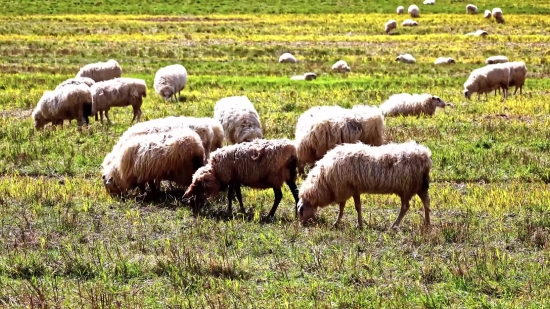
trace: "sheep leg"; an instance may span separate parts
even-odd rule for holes
[[[273,218],[276,211],[280,202],[282,199],[282,193],[281,188],[273,187],[273,189],[275,196],[275,200],[273,206],[270,211],[267,217],[269,218]]]
[[[227,214],[229,217],[232,213],[232,202],[234,194],[234,189],[231,183],[230,185],[229,183],[228,188],[228,196],[227,194],[228,202]]]
[[[151,193],[151,194],[155,194],[158,193],[159,190],[154,180],[153,181],[149,181],[148,183]],[[159,183],[160,185],[160,182]]]
[[[299,199],[297,186],[294,181],[290,180],[287,180],[286,183],[290,190],[294,198],[295,202],[296,203],[294,208],[295,210],[295,218],[298,218],[297,206]]]
[[[362,208],[360,198],[360,194],[356,194],[353,196],[355,204],[355,208],[357,213],[358,219],[357,217],[358,223],[358,228],[361,229],[363,228],[362,215]]]
[[[343,216],[345,206],[346,202],[345,201],[340,203],[339,204],[339,212],[336,220],[333,224],[334,228],[335,227],[340,223]]]
[[[108,123],[110,124],[112,123],[108,115],[108,110],[105,110],[104,113],[105,113],[105,117]]]
[[[392,228],[396,229],[399,225],[400,225],[401,221],[409,209],[410,207],[410,199],[406,199],[403,197],[401,197],[401,201],[402,203],[400,211],[398,216],[394,223],[393,222]]]
[[[425,225],[428,226],[430,225],[430,199],[429,195],[428,190],[425,190],[418,193],[418,195],[422,202],[424,207],[425,217]]]
[[[240,212],[244,214],[246,211],[243,204],[242,199],[241,188],[240,184],[237,184],[235,188],[237,200],[238,200],[240,208],[239,209]]]

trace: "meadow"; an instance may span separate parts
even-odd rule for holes
[[[409,16],[395,14],[395,7],[409,3],[363,0],[270,2],[248,1],[114,1],[21,1],[3,2],[0,25],[0,307],[9,308],[399,308],[545,308],[550,306],[550,228],[549,91],[550,5],[546,2],[478,1],[479,15],[465,15],[466,2],[437,0],[435,6],[420,5],[419,27],[404,28],[399,25]],[[416,140],[432,149],[431,228],[424,228],[420,199],[414,198],[398,232],[389,228],[400,208],[397,196],[362,195],[365,228],[357,230],[354,203],[349,200],[341,227],[332,228],[338,206],[322,209],[316,223],[305,228],[294,220],[293,199],[287,187],[273,223],[260,222],[273,203],[273,191],[242,190],[247,214],[225,215],[227,199],[222,193],[199,218],[192,217],[190,208],[177,195],[167,194],[157,201],[109,197],[102,184],[99,166],[120,135],[130,126],[131,107],[111,109],[112,126],[93,121],[80,134],[74,121],[62,129],[35,131],[30,114],[44,91],[73,76],[83,64],[115,58],[123,67],[123,75],[145,79],[149,91],[142,108],[142,121],[174,115],[212,116],[215,102],[225,96],[245,95],[257,106],[266,138],[293,138],[297,117],[312,106],[337,104],[346,107],[361,104],[379,105],[393,93],[431,93],[452,104],[431,117],[386,118],[387,140],[397,142]],[[462,85],[472,70],[485,65],[485,57],[502,54],[527,64],[528,76],[523,91],[503,102],[500,95],[465,100]],[[181,102],[166,102],[153,92],[155,70],[172,63],[182,63],[190,74]],[[501,25],[482,17],[483,10],[501,6],[507,23]],[[348,74],[331,73],[331,64],[342,58],[352,67]],[[289,81],[290,76],[316,71],[318,80],[310,82]],[[285,52],[292,52],[300,61],[296,64],[278,64],[278,56]],[[383,35],[384,22],[395,18],[399,24],[395,35]],[[410,52],[418,63],[411,65],[396,63],[395,56]],[[435,66],[432,62],[439,56],[454,57],[457,65]],[[488,38],[462,36],[479,28],[489,32]]]

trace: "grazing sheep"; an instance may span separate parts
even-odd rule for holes
[[[384,117],[381,111],[377,107],[360,105],[348,110],[338,106],[319,106],[311,108],[302,114],[299,118],[296,125],[295,138],[297,144],[298,166],[298,170],[300,174],[304,174],[304,169],[306,165],[311,165],[324,156],[329,150],[342,143],[352,143],[358,141],[376,146],[383,144],[384,140],[385,128]]]
[[[473,93],[478,93],[478,100],[480,99],[480,95],[484,93],[487,94],[496,89],[501,88],[503,89],[503,101],[507,98],[509,79],[510,81],[510,68],[505,64],[495,64],[493,65],[488,65],[484,67],[473,70],[464,84],[464,95],[468,100]]]
[[[403,27],[407,27],[418,26],[418,23],[415,21],[411,19],[407,19],[403,21],[402,24]]]
[[[121,107],[131,105],[133,108],[133,114],[132,123],[137,117],[137,122],[139,122],[142,114],[141,107],[144,97],[146,97],[146,85],[145,80],[133,78],[118,78],[101,82],[98,82],[91,86],[92,100],[92,114],[96,116],[99,111],[102,123],[103,121],[103,111],[108,122],[111,123],[108,114],[111,107]]]
[[[435,0],[424,0],[423,4],[426,5],[433,5],[435,4]]]
[[[417,6],[413,4],[408,7],[408,13],[409,13],[411,17],[416,18],[420,17],[419,16],[419,10],[418,6]]]
[[[390,34],[390,32],[395,29],[396,29],[397,25],[397,21],[393,19],[386,22],[384,29],[384,30],[386,34]]]
[[[315,73],[309,72],[302,75],[293,76],[289,79],[292,80],[303,80],[310,81],[316,79],[317,75]]]
[[[438,57],[434,62],[435,65],[451,64],[455,64],[456,62],[453,58],[449,57]]]
[[[509,62],[508,58],[507,57],[502,55],[497,55],[499,56],[492,56],[487,58],[485,62],[487,63],[485,64],[491,64],[504,63]]]
[[[277,139],[271,140],[257,139],[251,142],[242,143],[221,148],[211,154],[208,164],[198,170],[193,177],[193,180],[183,198],[194,198],[196,205],[203,205],[207,198],[216,194],[221,190],[228,189],[228,214],[232,214],[232,206],[233,194],[235,193],[240,206],[240,211],[245,212],[241,194],[241,185],[256,189],[263,189],[272,188],[275,195],[275,201],[267,217],[272,219],[283,196],[281,189],[283,182],[287,184],[293,195],[296,203],[298,202],[296,179],[296,169],[297,159],[295,145],[289,139]]]
[[[447,105],[440,97],[425,93],[421,94],[414,94],[402,93],[400,94],[395,94],[391,96],[382,104],[379,107],[385,117],[397,116],[401,115],[406,116],[419,116],[423,114],[427,116],[431,116],[435,114],[437,106],[443,108]]]
[[[347,63],[343,60],[339,60],[332,65],[332,69],[333,71],[342,72],[350,72],[351,70]]]
[[[477,6],[476,6],[472,4],[468,4],[467,6],[466,4],[466,13],[469,14],[476,14],[478,13],[478,9]]]
[[[476,30],[476,32],[473,32],[467,33],[464,35],[471,36],[487,36],[490,34],[486,32],[488,31],[482,30]]]
[[[279,63],[296,63],[297,61],[297,60],[292,54],[288,53],[283,53],[279,58]]]
[[[502,10],[499,8],[493,8],[492,12],[492,16],[494,17],[498,24],[499,23],[504,23],[504,19],[503,17]]]
[[[172,96],[176,102],[178,101],[177,94],[181,100],[181,91],[185,88],[187,80],[188,75],[185,67],[180,64],[174,64],[161,68],[156,72],[154,80],[154,88],[157,94],[161,96],[165,100],[172,100]]]
[[[141,191],[145,193],[145,184],[148,183],[151,191],[155,191],[162,180],[174,181],[177,185],[186,186],[190,184],[195,171],[204,165],[204,149],[198,134],[188,128],[178,128],[167,132],[135,136],[131,137],[106,156],[105,160],[109,160],[109,164],[103,164],[102,173],[103,184],[110,195],[126,195],[128,190],[138,187]]]
[[[79,130],[84,122],[89,123],[89,117],[91,114],[91,107],[92,99],[89,87],[83,84],[77,85],[69,84],[51,91],[45,91],[31,115],[34,121],[35,128],[40,131],[46,124],[51,122],[54,125],[62,125],[64,119],[72,120],[76,119]]]
[[[492,14],[490,10],[485,10],[484,14],[484,18],[489,19],[492,17]]]
[[[121,77],[122,70],[118,62],[113,59],[111,59],[106,62],[100,62],[88,64],[81,68],[75,77],[86,77],[90,78],[96,82],[99,82]]]
[[[505,63],[510,69],[510,77],[509,81],[508,86],[509,87],[515,86],[515,90],[513,94],[515,95],[519,87],[520,93],[522,95],[522,88],[525,82],[527,73],[527,69],[524,61],[519,62],[509,62]],[[495,89],[495,97],[497,92],[497,89]],[[500,92],[500,88],[498,88],[499,94]]]
[[[74,78],[70,78],[61,83],[55,88],[56,90],[64,86],[69,85],[78,85],[83,84],[89,87],[91,87],[96,82],[92,79],[87,77],[78,77]]]
[[[262,128],[259,116],[251,101],[245,96],[233,96],[223,98],[216,102],[214,109],[214,118],[220,122],[224,131],[225,138],[229,143],[234,144],[251,141],[255,139],[262,139],[263,137]]]
[[[399,61],[405,63],[412,64],[416,62],[415,58],[412,55],[408,54],[402,54],[397,57],[396,57],[395,61]]]
[[[212,152],[222,147],[223,147],[224,139],[224,131],[222,126],[220,122],[216,119],[208,117],[204,117],[206,118],[198,118],[200,119],[210,126],[213,132],[213,139],[211,143],[210,153],[211,152]]]
[[[398,15],[404,14],[404,8],[403,6],[399,6],[396,11]]]

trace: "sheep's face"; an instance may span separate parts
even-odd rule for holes
[[[118,195],[122,193],[122,192],[121,188],[117,185],[114,179],[111,175],[105,174],[102,175],[102,180],[107,192],[112,195]]]
[[[165,100],[169,100],[172,96],[174,93],[173,88],[169,86],[165,86],[160,89],[159,93]]]
[[[263,139],[263,134],[260,128],[247,121],[244,121],[237,131],[237,136],[239,136],[239,140],[237,142],[239,143],[252,141],[256,139]]]
[[[466,89],[465,88],[464,93],[465,98],[470,99],[471,95],[471,93]]]
[[[317,213],[318,207],[314,207],[309,203],[300,198],[297,204],[297,209],[299,217],[299,220],[304,223],[305,222],[315,217],[316,213]]]
[[[193,182],[189,187],[185,193],[183,197],[187,199],[194,198],[196,203],[201,206],[205,202],[207,198],[218,193],[220,191],[221,185],[214,175],[210,165],[206,165],[198,169],[195,173],[194,177]]]
[[[444,101],[440,98],[437,96],[432,96],[432,104],[437,107],[442,107],[443,109],[446,105]]]

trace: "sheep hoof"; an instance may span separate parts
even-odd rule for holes
[[[262,216],[262,219],[261,217],[260,222],[265,223],[269,223],[273,222],[274,217],[272,216],[266,215],[268,216]]]

